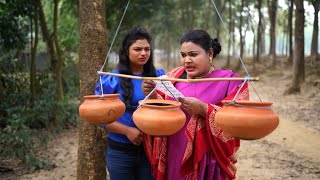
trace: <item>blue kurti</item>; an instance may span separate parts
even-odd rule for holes
[[[103,93],[106,94],[120,94],[120,99],[123,101],[122,91],[120,85],[120,77],[104,75],[102,75],[102,81]],[[141,87],[142,85],[142,80],[135,79],[131,79],[132,85],[133,83],[133,88],[134,88],[131,102],[131,106],[136,107],[137,107],[139,101],[144,99],[145,97]],[[132,117],[133,111],[127,110],[126,110],[124,114],[118,119],[118,122],[131,127],[136,127],[136,126],[133,121]],[[118,142],[125,143],[131,143],[128,138],[124,135],[111,132],[108,132],[108,137],[113,140]],[[95,93],[96,95],[101,94],[101,91],[100,82],[99,80],[95,89]],[[156,71],[156,75],[159,76],[166,74],[164,73],[166,72],[162,69],[157,69]],[[113,73],[119,73],[119,70],[114,70]],[[142,74],[134,74],[134,76],[142,76]]]

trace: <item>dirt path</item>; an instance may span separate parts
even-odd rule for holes
[[[280,117],[280,125],[273,133],[266,137],[259,140],[249,141],[241,141],[241,146],[238,155],[238,161],[237,165],[238,169],[237,177],[241,180],[255,179],[259,180],[282,179],[302,179],[306,180],[313,179],[320,179],[320,157],[319,153],[320,147],[320,95],[318,90],[308,86],[302,89],[303,94],[282,96],[286,86],[291,80],[289,71],[276,72],[270,72],[261,76],[261,80],[257,82],[253,82],[255,88],[263,101],[271,101],[274,103],[272,108]],[[53,141],[49,143],[44,154],[56,165],[48,170],[44,170],[36,171],[30,174],[8,176],[4,179],[60,180],[76,179],[77,139],[77,129],[72,129],[58,135]],[[257,100],[257,98],[251,88],[251,100]]]

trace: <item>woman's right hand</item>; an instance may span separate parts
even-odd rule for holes
[[[138,129],[134,127],[129,127],[127,132],[126,135],[129,140],[135,145],[140,146],[143,141],[143,133]]]
[[[146,96],[156,87],[156,83],[154,81],[150,80],[144,80],[142,84],[142,89],[145,96]],[[155,99],[157,98],[157,94],[155,90],[149,97]]]

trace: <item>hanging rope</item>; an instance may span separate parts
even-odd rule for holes
[[[157,89],[157,86],[155,86],[153,90],[140,102],[138,107],[136,108],[138,108],[142,105],[145,100],[149,98],[152,93]]]
[[[226,26],[226,25],[221,16],[220,13],[217,8],[214,2],[214,0],[211,0],[212,3],[218,16],[220,20],[223,25],[223,27],[225,31],[225,33],[226,31],[232,44],[233,48],[235,47],[235,44],[231,37],[230,31],[229,33]],[[250,75],[245,65],[245,64],[240,55],[239,54],[239,58],[242,65],[248,77],[250,77]],[[250,80],[249,83],[253,89],[255,93],[259,99],[261,101],[262,101],[260,97],[254,87],[252,83],[251,82]]]
[[[127,10],[131,0],[128,0],[127,4],[124,10],[123,14],[116,30],[115,36],[114,36],[110,46],[104,62],[100,70],[98,73],[99,74],[100,74],[100,83],[101,93],[102,97],[104,93],[103,91],[102,80],[101,76],[103,76],[99,73],[100,72],[102,72],[104,67],[105,66],[110,53],[116,37],[118,33],[119,29],[121,25]]]
[[[114,36],[109,49],[107,55],[103,64],[98,73],[100,76],[100,83],[101,93],[102,97],[104,93],[103,91],[102,80],[101,75],[102,77],[102,74],[116,75],[112,73],[106,73],[102,72],[104,67],[106,64],[113,45],[118,32],[123,20],[126,13],[131,0],[128,0],[127,4],[125,8],[122,16],[116,30],[115,36]],[[251,80],[257,80],[260,78],[254,78],[250,77],[250,75],[245,65],[243,60],[242,59],[240,55],[239,58],[243,67],[245,71],[248,76],[245,78],[244,83],[248,81],[251,85],[254,91],[260,100],[261,101],[262,101],[257,92],[253,86],[251,82]],[[233,46],[234,48],[235,46],[235,44],[231,37],[230,33],[229,33],[223,20],[214,2],[214,0],[211,0],[212,3],[219,17],[219,18],[223,25],[223,27],[227,33],[230,39]],[[222,78],[210,78],[211,80],[214,79],[219,80]],[[223,80],[232,80],[229,78],[223,78]],[[207,81],[210,79],[202,79],[202,81]],[[133,78],[128,76],[127,76],[124,78]],[[193,82],[193,81],[192,80],[188,80],[188,82]],[[149,97],[151,93],[145,98],[145,99]],[[151,91],[153,92],[156,88],[155,88]],[[164,84],[162,83],[164,86],[165,87],[167,88]],[[194,81],[194,82],[198,82],[199,81]],[[163,79],[160,81],[162,82]],[[240,79],[235,79],[238,80]]]

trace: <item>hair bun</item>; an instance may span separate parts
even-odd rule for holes
[[[211,39],[212,43],[212,45],[211,45],[213,49],[214,52],[213,57],[213,58],[217,56],[215,55],[218,55],[221,51],[221,46],[217,38],[213,38],[215,39]]]

